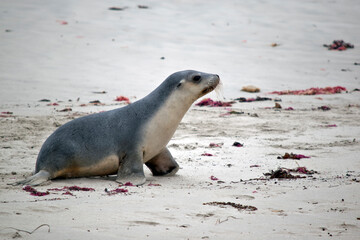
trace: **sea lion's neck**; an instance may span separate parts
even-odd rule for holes
[[[143,147],[144,147],[144,161],[148,161],[164,148],[170,140],[177,128],[180,122],[187,111],[195,100],[192,96],[188,95],[185,91],[178,90],[174,90],[158,107],[149,120],[144,129],[144,135],[145,135]]]

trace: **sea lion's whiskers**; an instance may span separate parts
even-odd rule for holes
[[[223,86],[222,81],[219,81],[219,82],[215,89],[214,90],[216,93],[217,99],[220,101],[224,101],[225,97],[224,99],[223,92]]]

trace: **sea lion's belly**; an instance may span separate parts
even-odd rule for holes
[[[74,177],[100,176],[111,175],[116,174],[119,168],[119,160],[118,156],[114,155],[111,155],[99,160],[93,164],[88,166],[81,166],[74,161],[69,167],[60,170],[54,173],[54,178],[61,177],[69,178]]]

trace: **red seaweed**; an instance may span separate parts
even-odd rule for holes
[[[233,102],[229,102],[215,101],[210,98],[207,98],[200,101],[201,102],[196,103],[196,106],[203,106],[220,107],[231,107]]]
[[[341,51],[345,50],[349,48],[354,48],[354,45],[350,43],[346,43],[345,41],[341,40],[334,40],[333,43],[328,45],[329,44],[323,44],[323,46],[328,48],[328,50],[334,50]]]
[[[134,185],[130,182],[127,182],[121,186],[136,186]]]
[[[279,156],[278,159],[294,159],[299,160],[303,158],[310,158],[310,156],[306,156],[301,154],[285,153],[283,156]]]
[[[292,90],[276,91],[270,92],[270,94],[287,95],[311,95],[328,94],[332,94],[341,93],[342,91],[346,91],[346,88],[341,86],[336,86],[334,87],[316,88],[311,88],[303,90]]]
[[[119,102],[123,101],[127,103],[128,104],[130,104],[130,102],[129,98],[122,96],[117,96],[115,100],[113,101],[119,101]]]
[[[217,177],[213,176],[211,176],[210,179],[214,181],[215,181],[219,180]]]
[[[299,173],[311,175],[312,174],[317,173],[317,172],[313,170],[309,170],[305,167],[298,167],[295,169],[287,169],[291,172],[299,172]]]
[[[317,108],[320,110],[326,111],[331,110],[331,108],[327,106],[322,106]]]
[[[69,23],[67,21],[61,20],[57,20],[55,21],[62,25],[66,25]]]
[[[45,196],[51,194],[48,191],[44,192],[37,191],[36,189],[32,187],[27,185],[28,186],[24,186],[23,189],[25,191],[30,193],[30,195],[35,196]]]
[[[217,143],[211,143],[210,142],[209,147],[213,148],[217,148],[217,147],[221,148],[223,144],[224,143],[215,144]]]
[[[67,191],[61,194],[64,195],[69,195],[74,196],[71,192]]]
[[[58,106],[60,104],[56,103],[51,103],[47,104],[47,106]]]
[[[201,154],[201,156],[213,156],[213,154],[208,153],[205,153]]]

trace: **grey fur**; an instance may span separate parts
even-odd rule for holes
[[[124,107],[105,112],[90,115],[73,120],[60,127],[52,134],[48,138],[44,143],[39,153],[36,164],[35,175],[14,184],[22,184],[37,185],[50,179],[54,178],[56,173],[65,169],[87,167],[97,164],[103,159],[109,156],[113,155],[118,157],[119,165],[119,169],[116,169],[108,174],[118,174],[117,179],[120,182],[130,181],[139,185],[145,183],[145,178],[143,170],[143,153],[138,149],[143,137],[146,124],[161,107],[168,97],[175,91],[179,91],[178,88],[181,80],[186,79],[187,81],[197,74],[212,84],[210,91],[218,84],[219,80],[217,75],[203,73],[191,70],[173,73],[163,83],[147,96],[142,99]],[[156,165],[151,169],[154,175],[174,174],[178,169],[178,165],[164,145],[164,152],[159,152],[159,159],[169,159],[164,171],[155,170]],[[150,168],[160,162],[155,156],[147,165]],[[71,175],[62,174],[63,177],[71,177]],[[161,165],[158,169],[164,169]],[[81,176],[87,176],[85,173]]]

